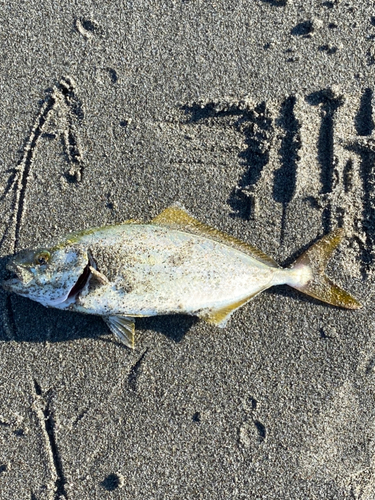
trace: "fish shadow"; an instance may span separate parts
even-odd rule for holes
[[[85,338],[96,338],[101,336],[106,330],[104,323],[94,316],[90,316],[68,311],[62,311],[57,309],[47,308],[40,304],[23,297],[0,291],[0,307],[2,319],[0,327],[0,341],[33,342],[63,342]]]
[[[319,305],[321,306],[324,305],[324,307],[335,310],[337,307],[321,301],[305,294],[287,285],[276,285],[271,288],[266,290],[264,293],[267,295],[290,298],[295,302]]]
[[[44,307],[40,304],[23,297],[0,291],[0,307],[2,319],[0,326],[0,341],[35,342],[50,342],[50,343],[71,341],[86,338],[92,339],[101,338],[106,341],[113,341],[115,338],[111,333],[100,316],[90,315]],[[197,318],[183,315],[166,315],[157,317],[141,318],[136,318],[136,336],[138,331],[149,330],[160,333],[174,342],[179,343],[190,329],[198,320]],[[102,337],[108,333],[108,338]]]
[[[190,328],[200,320],[196,317],[179,314],[175,314],[173,315],[165,315],[141,318],[136,318],[136,330],[151,330],[160,333],[169,339],[177,343],[181,342],[181,341]]]

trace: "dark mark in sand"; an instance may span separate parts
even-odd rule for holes
[[[139,373],[141,366],[145,356],[148,351],[148,349],[146,349],[130,369],[128,377],[128,383],[131,389],[134,391],[136,390],[136,386]]]
[[[34,385],[35,395],[39,397],[40,405],[40,411],[42,412],[43,418],[37,413],[41,425],[45,432],[48,439],[47,445],[49,446],[51,453],[56,477],[55,482],[54,500],[68,499],[67,493],[65,487],[67,482],[63,472],[62,459],[58,449],[55,431],[55,420],[53,411],[51,409],[51,395],[49,390],[44,394],[38,382],[34,379]]]
[[[123,481],[121,477],[117,474],[110,474],[100,483],[103,488],[108,491],[113,491],[117,489],[122,486]]]

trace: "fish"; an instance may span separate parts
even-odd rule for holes
[[[275,260],[253,246],[203,223],[194,218],[182,206],[172,205],[148,222],[144,223],[132,220],[116,225],[88,229],[65,236],[57,244],[47,247],[23,250],[12,258],[6,268],[17,276],[2,283],[5,289],[38,302],[45,306],[101,316],[118,339],[128,347],[135,348],[135,318],[158,315],[177,314],[193,315],[219,327],[225,327],[232,314],[263,291],[275,285],[286,284],[316,299],[341,308],[356,309],[361,307],[360,302],[330,280],[325,273],[328,260],[344,236],[344,230],[339,228],[324,236],[309,248],[288,268],[281,268]]]

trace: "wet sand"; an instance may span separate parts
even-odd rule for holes
[[[185,316],[137,319],[137,345],[133,352],[114,341],[102,319],[45,308],[26,299],[0,291],[0,495],[3,500],[112,499],[374,499],[375,344],[374,319],[375,164],[373,103],[375,56],[375,11],[356,2],[238,1],[103,2],[103,3],[36,2],[0,7],[2,32],[0,177],[1,235],[0,281],[9,276],[5,268],[8,256],[23,248],[40,246],[71,231],[133,219],[148,220],[176,201],[185,206],[194,217],[257,246],[285,266],[320,236],[341,225],[347,235],[329,266],[329,274],[365,305],[360,311],[337,310],[284,286],[267,291],[236,312],[225,330]]]

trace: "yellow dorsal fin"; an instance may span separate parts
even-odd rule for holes
[[[179,206],[173,205],[165,209],[150,222],[151,224],[171,227],[202,236],[205,236],[224,244],[235,248],[249,255],[259,261],[271,267],[279,267],[277,263],[270,257],[257,248],[242,241],[234,237],[209,226],[199,221],[190,215],[186,210]]]
[[[214,310],[207,312],[202,313],[199,317],[209,323],[221,327],[225,327],[228,320],[232,313],[252,299],[268,287],[266,287],[247,297],[236,302],[219,309]]]

